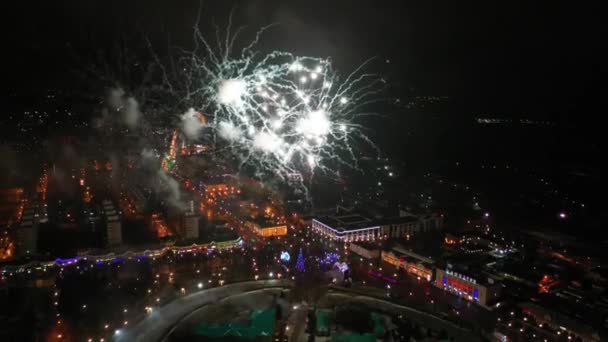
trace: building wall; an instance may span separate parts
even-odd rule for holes
[[[373,226],[359,229],[342,231],[338,231],[330,227],[315,219],[312,219],[312,227],[314,232],[328,239],[335,240],[341,240],[346,242],[367,241],[372,241],[381,238],[381,226]]]
[[[389,251],[382,251],[381,253],[381,257],[383,261],[388,263],[398,268],[402,268],[405,269],[407,265],[406,260]]]
[[[410,222],[406,223],[396,224],[391,224],[383,225],[381,228],[382,235],[391,238],[405,238],[410,236],[419,231],[419,227],[418,222]]]
[[[381,238],[408,238],[418,232],[426,232],[442,228],[443,222],[441,215],[432,214],[432,215],[421,216],[416,220],[414,217],[411,222],[397,223],[390,223],[379,226],[373,226],[350,230],[342,230],[335,227],[330,227],[313,218],[311,223],[313,231],[329,239],[336,240],[341,240],[346,242],[361,241],[372,241]]]
[[[198,239],[199,237],[199,216],[193,215],[191,216],[185,216],[183,220],[182,229],[182,234],[183,238],[188,239]]]
[[[121,222],[118,220],[109,220],[107,223],[107,237],[108,245],[112,246],[115,245],[120,245],[122,242],[122,231]]]
[[[368,249],[355,243],[351,243],[349,247],[351,251],[359,255],[368,259],[372,259],[379,258],[380,256],[380,251],[377,249]]]
[[[344,241],[348,242],[359,241],[371,241],[375,240],[380,237],[380,226],[375,226],[373,227],[369,227],[351,231],[344,231],[342,236]]]
[[[285,225],[281,225],[279,226],[269,227],[265,227],[261,228],[258,234],[264,237],[277,236],[283,236],[287,234],[287,226]]]
[[[407,272],[413,275],[429,281],[432,279],[433,273],[433,269],[429,267],[427,267],[421,264],[411,263],[407,263],[406,272]]]
[[[478,282],[473,281],[472,279],[468,280],[451,274],[446,273],[446,271],[442,269],[436,269],[436,274],[435,285],[440,288],[460,295],[464,298],[478,303],[484,305],[491,303],[499,297],[500,293],[500,289],[498,284],[491,286],[487,286]]]
[[[420,231],[424,232],[433,231],[431,230],[441,229],[443,226],[443,217],[440,215],[434,214],[426,216],[420,217],[419,223],[420,225]]]
[[[254,222],[248,221],[245,224],[245,226],[252,230],[256,234],[263,237],[282,236],[287,235],[287,225],[282,225],[266,227],[262,227],[258,224]]]

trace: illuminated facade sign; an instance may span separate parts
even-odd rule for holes
[[[449,270],[436,269],[436,278],[434,282],[435,286],[456,294],[466,299],[485,305],[497,298],[500,293],[500,286],[494,283],[482,284],[471,277]]]

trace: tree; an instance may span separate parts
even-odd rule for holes
[[[304,258],[302,250],[302,248],[300,248],[296,263],[296,268],[299,272],[303,272],[305,269]]]

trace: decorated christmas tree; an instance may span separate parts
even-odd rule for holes
[[[296,263],[296,268],[299,272],[303,272],[305,268],[304,261],[304,257],[302,251],[302,249],[300,248]]]

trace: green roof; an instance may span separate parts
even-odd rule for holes
[[[329,319],[328,318],[328,314],[322,311],[318,310],[317,309],[315,313],[316,319],[316,330],[318,331],[327,332],[328,330],[328,323]]]
[[[276,314],[276,309],[272,309],[268,310],[255,310],[250,314],[251,325],[246,325],[239,322],[230,322],[222,324],[211,324],[201,323],[194,327],[194,334],[214,338],[218,338],[228,336],[232,336],[250,339],[253,339],[259,336],[269,336],[273,333]]]
[[[386,330],[382,321],[382,317],[378,314],[374,312],[373,312],[371,317],[374,324],[374,331],[373,331],[376,336],[382,336],[385,334]]]

